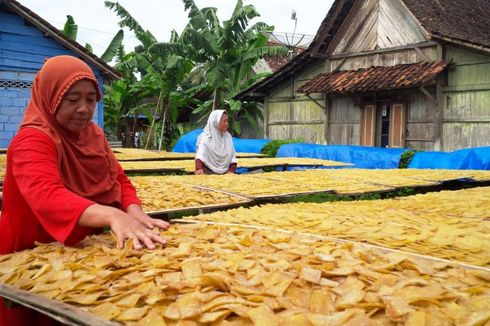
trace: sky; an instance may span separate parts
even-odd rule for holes
[[[105,50],[113,37],[120,28],[117,24],[119,20],[117,14],[104,6],[104,0],[17,0],[23,5],[30,9],[57,28],[62,29],[68,15],[72,15],[78,27],[77,41],[83,45],[88,42],[93,48],[94,53],[100,56]],[[283,42],[294,43],[299,42],[299,36],[305,35],[302,42],[311,41],[332,4],[333,0],[314,1],[310,0],[243,0],[244,5],[250,4],[254,6],[261,16],[251,23],[261,21],[273,26]],[[160,41],[164,42],[168,40],[173,29],[180,33],[188,21],[182,0],[120,0],[119,2],[139,23],[144,29],[148,30]],[[221,21],[229,19],[237,0],[194,0],[198,8],[213,7],[218,8],[217,15]],[[130,52],[140,42],[126,29],[124,43],[126,52]],[[296,13],[296,20],[291,19],[293,9]],[[293,40],[293,34],[296,22],[296,29]],[[284,39],[287,32],[288,42]]]

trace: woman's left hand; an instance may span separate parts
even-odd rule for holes
[[[149,229],[154,229],[152,228],[157,227],[163,230],[167,229],[169,225],[169,223],[161,219],[155,219],[148,216],[142,209],[139,205],[134,204],[130,204],[127,208],[126,210],[127,214],[128,214],[136,219],[136,220]]]

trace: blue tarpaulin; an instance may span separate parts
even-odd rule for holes
[[[416,153],[409,164],[408,168],[443,169],[465,169],[486,170],[490,170],[490,146],[485,147],[470,148],[449,152],[420,152]]]
[[[261,149],[271,140],[265,139],[247,139],[233,138],[233,142],[235,149],[236,152],[241,153],[260,153]]]
[[[329,145],[307,144],[295,143],[297,144],[286,144],[281,146],[276,156],[279,157],[302,157],[315,158],[342,162],[354,164],[354,168],[383,169],[387,169],[398,168],[401,156],[407,149],[399,148],[384,148],[344,145]]]
[[[172,152],[178,152],[187,153],[192,152],[192,153],[196,152],[196,141],[198,137],[203,131],[203,129],[197,129],[189,132],[181,136],[177,142],[174,146],[172,150]]]
[[[233,137],[233,142],[236,152],[245,153],[259,153],[263,146],[271,140],[265,139],[242,139]],[[174,152],[184,152],[182,153],[196,152],[196,142],[198,137],[203,131],[203,129],[196,129],[180,137],[180,138],[175,145],[172,150]]]

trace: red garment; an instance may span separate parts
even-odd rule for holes
[[[45,133],[33,128],[23,128],[16,135],[8,149],[6,174],[3,186],[3,204],[0,220],[0,254],[6,254],[34,247],[34,242],[49,242],[58,241],[68,245],[72,245],[83,239],[87,235],[98,230],[90,228],[78,226],[77,221],[86,208],[96,202],[84,198],[67,189],[62,181],[58,164],[57,148],[53,142]],[[27,308],[6,308],[0,301],[0,326],[15,325],[39,325],[32,322],[39,314]],[[140,204],[133,186],[118,163],[117,180],[121,188],[121,195],[116,202],[122,203],[117,208],[126,209],[129,204]]]
[[[97,125],[90,121],[91,116],[86,116],[88,123],[82,133],[73,133],[63,128],[55,118],[56,113],[59,108],[64,96],[74,84],[82,80],[92,81],[95,87],[97,102],[100,98],[100,93],[95,75],[87,64],[76,57],[65,55],[48,58],[36,76],[33,85],[31,98],[24,114],[23,120],[20,126],[20,130],[28,127],[38,129],[47,135],[55,145],[57,150],[58,164],[62,181],[65,186],[75,193],[101,204],[111,205],[120,195],[120,188],[117,179],[118,171],[117,162],[108,145],[103,132]]]

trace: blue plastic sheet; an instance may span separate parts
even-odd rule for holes
[[[180,137],[176,144],[174,146],[172,150],[172,152],[176,152],[187,153],[191,152],[192,153],[196,152],[196,142],[198,137],[203,131],[203,129],[196,129],[187,133]]]
[[[247,139],[233,138],[233,142],[235,149],[236,153],[260,153],[261,149],[271,140],[265,139]]]
[[[354,164],[354,168],[381,169],[389,169],[398,168],[401,156],[407,149],[399,148],[383,148],[359,146],[341,145],[329,145],[307,144],[295,143],[297,144],[286,144],[281,146],[276,156],[279,157],[302,157],[315,158],[342,162]]]
[[[470,148],[449,152],[420,152],[416,153],[409,164],[408,168],[443,169],[467,169],[486,170],[490,170],[490,146],[485,147]]]
[[[203,129],[196,129],[184,135],[179,139],[175,145],[172,150],[173,152],[192,153],[196,152],[196,142],[198,137],[203,131]],[[271,140],[265,139],[242,139],[233,137],[233,142],[236,152],[245,153],[259,153],[263,146]]]

